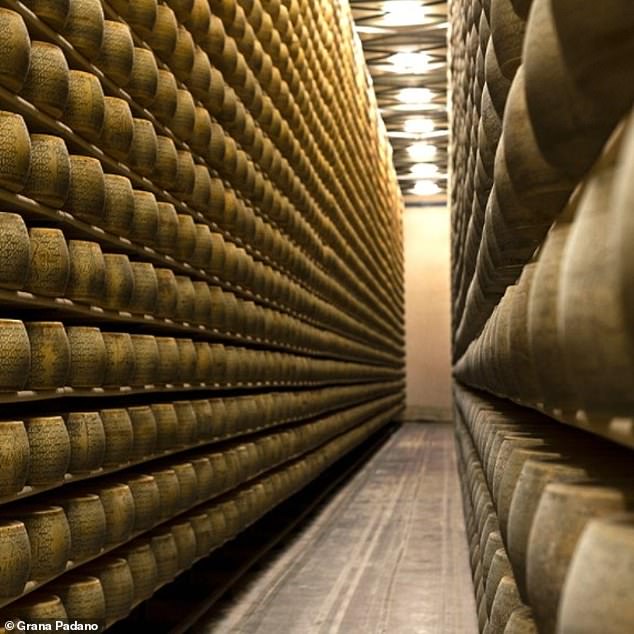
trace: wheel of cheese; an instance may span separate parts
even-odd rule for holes
[[[183,509],[191,507],[197,501],[197,492],[198,484],[195,470],[191,462],[180,462],[172,465],[172,467],[177,475],[181,490],[181,504]],[[190,402],[186,401],[174,402],[180,427],[181,425],[186,429],[191,429],[195,422],[193,409]]]
[[[569,409],[574,402],[575,398],[567,376],[562,349],[562,341],[558,331],[558,303],[562,255],[570,229],[570,223],[563,222],[555,224],[549,233],[539,254],[533,284],[530,292],[528,308],[528,324],[529,344],[536,367],[536,377],[544,403],[549,407]]]
[[[183,21],[187,19],[193,8],[194,4],[194,0],[170,0],[166,2],[174,11],[179,21]]]
[[[225,90],[229,89],[224,82],[222,75],[217,69],[212,67],[211,70],[209,91],[207,98],[204,102],[211,114],[216,114],[221,111],[224,100],[224,96]]]
[[[168,60],[174,50],[176,43],[178,26],[178,22],[173,10],[166,4],[158,4],[157,8],[156,19],[152,31],[147,40],[152,49],[158,57],[164,60]]]
[[[175,187],[176,192],[183,194],[187,197],[190,196],[193,191],[195,182],[195,165],[191,153],[184,150],[178,150],[178,158],[177,177]]]
[[[31,347],[31,366],[27,384],[28,389],[41,390],[53,390],[66,385],[70,369],[70,347],[63,324],[59,322],[26,322],[26,327]]]
[[[206,325],[209,320],[209,315],[211,310],[212,300],[210,291],[207,282],[201,281],[194,281],[195,300],[193,321],[199,324]],[[208,377],[203,371],[201,365],[203,362],[208,363],[204,359],[200,357],[198,347],[198,342],[196,342],[197,350],[197,369],[196,374],[197,378],[197,382],[205,382]],[[207,354],[205,350],[201,354]]]
[[[56,32],[63,32],[65,27],[70,8],[71,0],[25,0],[24,4],[43,21],[53,28]]]
[[[99,496],[106,516],[106,545],[119,544],[128,540],[132,533],[134,526],[134,500],[130,489],[125,483],[105,482],[94,488],[94,492]],[[130,417],[124,408],[102,410],[100,412],[106,435],[106,453],[104,457],[104,466],[125,464],[128,460],[132,442],[132,433]],[[112,455],[108,455],[110,443],[116,439],[117,443],[112,446]]]
[[[145,107],[150,107],[156,98],[158,87],[158,69],[155,57],[152,51],[145,48],[135,47],[132,70],[126,89],[137,103]]]
[[[224,42],[226,36],[223,24],[220,18],[212,14],[207,31],[201,39],[202,45],[204,49],[212,60],[217,59],[217,57],[221,55]]]
[[[194,63],[192,69],[191,77],[188,85],[195,98],[204,103],[208,100],[210,89],[211,91],[211,75],[212,71],[210,62],[206,52],[197,46],[194,57]]]
[[[606,634],[616,634],[620,631],[626,631],[634,618],[631,602],[627,599],[631,585],[630,581],[634,551],[634,527],[632,513],[609,518],[592,520],[582,534],[574,554],[564,586],[558,617],[558,629],[562,632],[602,631]]]
[[[101,135],[100,145],[106,152],[117,160],[126,161],[133,141],[134,131],[134,126],[132,114],[128,102],[120,98],[108,96],[104,98],[104,124]]]
[[[0,523],[0,543],[4,553],[4,565],[0,576],[1,584],[1,595],[3,599],[19,596],[23,592],[29,577],[32,563],[30,554],[29,537],[23,523],[17,520],[3,519]]]
[[[51,587],[51,591],[60,597],[69,618],[73,620],[94,623],[105,623],[106,612],[104,592],[99,579],[92,576],[75,574],[64,576],[60,581]]]
[[[174,536],[176,542],[178,555],[179,570],[185,570],[191,566],[195,559],[197,546],[195,533],[189,521],[179,521],[171,525],[171,531]]]
[[[140,314],[152,314],[155,312],[158,298],[158,283],[156,273],[154,267],[151,263],[143,262],[132,262],[131,267],[134,281],[132,297],[129,303],[128,310],[133,313]]]
[[[19,114],[4,111],[0,111],[0,167],[0,186],[14,192],[20,192],[26,185],[30,169],[31,157],[31,144],[27,128],[23,119]]]
[[[77,50],[91,60],[96,59],[102,47],[104,27],[104,13],[100,0],[72,0],[63,33],[63,34],[73,45]]]
[[[157,580],[160,585],[172,580],[179,572],[178,557],[178,552],[175,540],[169,528],[159,529],[151,535],[151,547],[157,566]]]
[[[209,205],[210,195],[210,183],[211,181],[208,168],[202,165],[195,165],[195,179],[193,193],[188,197],[188,201],[193,208],[202,213],[206,213]]]
[[[18,290],[24,287],[28,278],[32,253],[27,229],[23,219],[20,215],[6,212],[0,212],[0,233],[2,237],[0,244],[0,284],[1,288]]]
[[[38,295],[54,297],[64,297],[70,273],[70,258],[66,240],[61,230],[53,228],[46,228],[32,227],[29,231],[31,250],[31,258],[28,275],[24,287],[27,290]]]
[[[170,71],[163,69],[159,69],[156,97],[152,107],[152,111],[159,121],[165,125],[169,125],[175,114],[177,105],[177,94],[178,88],[175,77]]]
[[[608,137],[621,117],[629,111],[634,95],[631,88],[631,70],[626,60],[632,47],[631,36],[634,24],[622,2],[611,2],[596,20],[577,15],[570,3],[558,4],[547,0],[534,2],[526,35],[526,97],[537,140],[546,158],[562,170],[577,178],[586,172],[596,159]],[[579,41],[587,41],[588,46],[600,46],[603,52],[600,61],[585,52]]]
[[[105,345],[99,328],[79,326],[68,326],[67,331],[71,352],[71,366],[69,378],[69,386],[76,388],[89,388],[100,387],[103,383],[105,372]],[[100,462],[103,456],[103,444],[100,440],[99,445],[100,449],[95,448],[96,455],[88,461],[92,465],[90,469],[101,467]],[[72,453],[71,462],[71,472],[78,469],[74,453]],[[98,423],[93,421],[91,425],[100,426],[100,419]],[[68,424],[70,433],[71,431],[70,418]],[[73,437],[71,432],[71,443]]]
[[[157,203],[155,197],[152,193],[138,190],[134,190],[134,213],[130,229],[130,239],[139,244],[151,246],[155,243],[158,225],[159,216]]]
[[[556,632],[557,618],[563,587],[575,549],[584,530],[591,519],[620,514],[628,510],[628,501],[632,493],[630,485],[600,486],[590,483],[580,484],[558,483],[547,484],[542,494],[534,517],[528,545],[527,562],[527,583],[528,599],[533,609],[536,623],[540,632]]]
[[[176,341],[179,352],[180,374],[181,381],[186,384],[190,384],[194,382],[196,366],[196,353],[195,348],[191,339],[178,338]],[[184,418],[187,423],[187,432],[184,427],[181,439],[185,440],[185,444],[192,444],[197,441],[197,435],[195,415],[189,404],[186,418],[181,415],[178,404],[175,404],[180,423]],[[191,317],[183,321],[191,324]],[[177,276],[177,285],[179,281],[179,276]],[[193,286],[191,290],[193,295]],[[177,316],[178,314],[178,305],[177,307]],[[193,315],[193,306],[192,308],[192,317]],[[179,439],[177,435],[177,443]]]
[[[100,303],[105,308],[118,311],[127,311],[131,301],[135,285],[135,280],[131,264],[127,255],[123,254],[104,254],[105,271],[103,296]],[[126,385],[124,382],[119,385]]]
[[[512,0],[491,0],[491,37],[502,74],[511,81],[521,62],[522,50],[526,21],[516,13],[512,4]]]
[[[178,224],[177,239],[175,251],[175,257],[180,260],[187,262],[195,250],[196,232],[194,219],[190,216],[185,214],[178,214]]]
[[[151,406],[157,425],[157,449],[162,450],[174,448],[178,422],[175,409],[172,403],[158,403]],[[162,495],[164,489],[164,485],[169,485],[170,489],[174,488],[178,490],[178,482],[175,472],[170,468],[168,473],[163,472],[165,477],[161,478],[157,475],[162,472],[153,472]],[[173,502],[178,505],[177,499]],[[160,337],[156,340],[167,338]]]
[[[2,59],[0,63],[0,84],[16,93],[20,92],[26,79],[30,64],[31,46],[29,35],[22,17],[18,13],[4,8],[0,8],[0,41],[2,41]]]
[[[159,584],[157,563],[153,551],[149,542],[135,542],[130,546],[126,547],[120,551],[124,554],[129,565],[132,573],[134,584],[135,601],[142,601],[150,597]]]
[[[156,313],[159,317],[166,319],[171,319],[175,318],[175,314],[178,290],[174,272],[170,269],[166,269],[160,268],[156,270],[158,289],[158,295]],[[167,380],[161,380],[160,383],[165,383],[170,382]]]
[[[202,512],[187,517],[195,534],[196,546],[196,557],[206,556],[214,548],[216,536],[212,528],[211,520],[206,513]],[[211,479],[211,483],[202,496],[202,499],[206,499],[213,494],[215,483]],[[205,464],[209,464],[209,472],[212,473],[210,462],[206,459],[198,459],[198,462],[205,461]],[[200,475],[197,470],[197,474],[200,481]]]
[[[133,3],[126,0],[112,0],[111,4],[114,10],[143,38],[147,38],[151,32],[155,24],[157,17],[157,0],[135,0]]]
[[[198,268],[204,269],[205,266],[211,256],[212,243],[211,242],[211,233],[208,225],[204,224],[196,223],[195,228],[196,233],[195,248],[190,258],[191,263]]]
[[[170,68],[176,77],[182,82],[187,83],[191,75],[194,62],[195,44],[191,34],[183,26],[179,26],[178,29],[175,47],[168,61]]]
[[[576,183],[575,181],[548,163],[542,154],[535,138],[534,128],[527,108],[523,68],[517,72],[509,94],[504,119],[505,132],[503,146],[508,172],[520,204],[533,210],[546,220],[552,219],[563,207]]]
[[[0,452],[5,468],[0,479],[0,490],[3,496],[13,495],[21,491],[26,483],[29,471],[30,451],[27,433],[23,421],[4,421],[0,429],[0,437],[2,441]],[[4,592],[2,596],[9,596],[15,592],[10,593]],[[0,536],[3,533],[0,528]],[[26,553],[30,552],[27,547]]]
[[[121,87],[125,88],[129,82],[133,67],[135,50],[133,38],[128,25],[119,21],[105,20],[104,25],[102,49],[93,61],[105,74],[109,78]]]
[[[46,42],[35,41],[31,42],[31,64],[20,94],[27,100],[42,111],[55,118],[61,117],[66,107],[69,91],[69,68],[65,57],[62,51],[58,46]]]
[[[152,123],[145,119],[134,117],[134,138],[132,148],[129,157],[129,162],[134,171],[143,176],[150,177],[155,169],[158,142],[156,132]]]
[[[76,240],[69,240],[68,244],[70,259],[70,273],[66,291],[69,298],[80,302],[99,305],[103,293],[105,273],[105,263],[100,245],[95,242]]]
[[[95,222],[99,224],[103,221],[105,206],[105,184],[103,170],[99,160],[91,157],[76,155],[70,155],[70,177],[68,194],[66,199],[65,208],[74,216],[88,222]]]
[[[134,595],[134,583],[130,567],[125,559],[117,557],[105,557],[90,565],[86,568],[86,572],[98,578],[103,589],[106,607],[106,623],[115,622],[127,616],[133,607]]]
[[[69,70],[69,94],[62,120],[76,133],[90,141],[98,141],[103,128],[105,111],[103,90],[97,77],[85,71]]]
[[[190,92],[180,88],[177,92],[177,103],[174,115],[170,123],[170,127],[179,139],[186,141],[190,139],[193,133],[195,120],[195,104],[192,96]]]
[[[156,453],[157,431],[157,427],[155,418],[152,410],[149,406],[141,405],[142,406],[128,407],[128,413],[132,422],[133,434],[133,444],[131,454],[131,460],[135,462],[147,459]]]
[[[157,382],[161,384],[174,384],[179,383],[179,375],[180,371],[178,346],[174,337],[157,337],[157,344],[159,349],[160,359]],[[168,433],[171,438],[171,446],[176,447],[177,421],[172,430],[171,416],[172,412],[170,412],[170,420],[165,422],[169,427]],[[173,405],[171,405],[174,418],[176,420],[176,412]]]
[[[630,356],[631,340],[626,324],[628,319],[622,296],[623,283],[614,275],[618,267],[614,246],[615,242],[609,231],[613,220],[615,171],[609,166],[596,172],[580,200],[576,215],[566,242],[561,264],[558,304],[558,331],[567,375],[577,401],[588,413],[609,417],[623,415],[629,408],[632,400],[631,387],[634,376],[634,367]],[[601,307],[600,311],[589,309],[598,302]]]
[[[500,67],[492,41],[490,41],[485,56],[485,76],[486,82],[492,101],[499,116],[502,118],[506,101],[510,87],[510,80],[502,74]]]
[[[185,322],[191,322],[194,313],[195,301],[195,291],[191,279],[186,276],[176,276],[177,294],[176,310],[175,314],[178,321]]]
[[[157,156],[153,178],[153,181],[157,183],[163,189],[170,191],[174,188],[177,179],[178,163],[178,155],[176,147],[171,138],[163,135],[157,135]]]
[[[177,213],[173,205],[169,203],[159,202],[158,207],[159,215],[158,228],[156,236],[156,247],[162,253],[173,255],[177,242],[178,220]]]
[[[31,623],[46,620],[54,621],[67,619],[68,617],[60,598],[56,595],[40,593],[34,593],[17,602],[10,605],[11,618]]]
[[[208,148],[211,137],[211,127],[212,123],[209,113],[205,108],[198,106],[195,110],[195,116],[193,132],[189,142],[192,149],[200,154],[204,154]]]
[[[68,244],[68,250],[70,257],[70,273],[66,287],[66,295],[76,301],[98,305],[100,304],[104,286],[105,272],[105,264],[99,243],[82,240],[70,240]]]
[[[207,0],[194,0],[193,5],[188,15],[183,21],[184,26],[197,38],[203,36],[207,31],[209,27],[211,17],[210,6]]]
[[[56,136],[40,134],[32,134],[31,139],[31,167],[26,185],[22,191],[23,195],[27,196],[53,208],[62,208],[67,198],[70,184],[70,160],[64,140]]]
[[[113,174],[104,174],[105,200],[103,218],[103,224],[106,229],[115,235],[120,236],[128,236],[134,213],[134,198],[133,189],[130,181],[127,177]]]
[[[153,385],[157,382],[160,359],[159,349],[155,337],[151,335],[143,335],[133,334],[131,336],[135,354],[135,371],[130,384],[135,387],[142,387],[146,385]]]

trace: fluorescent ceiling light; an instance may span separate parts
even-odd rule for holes
[[[382,20],[383,24],[390,26],[407,26],[423,24],[427,13],[419,0],[392,0],[383,4],[384,14]]]
[[[404,126],[404,131],[411,134],[426,134],[432,132],[434,129],[434,123],[431,119],[420,117],[406,119]]]
[[[390,56],[388,60],[392,65],[391,70],[394,72],[403,73],[422,74],[429,70],[430,58],[429,54],[425,52],[399,52]]]
[[[430,163],[416,163],[411,166],[410,170],[412,175],[418,178],[423,179],[429,179],[438,176],[439,172],[438,166],[434,164]]]
[[[435,146],[425,142],[417,142],[410,145],[407,149],[407,151],[410,157],[417,162],[427,162],[436,157],[437,149]]]
[[[434,195],[440,193],[441,189],[435,182],[428,180],[419,180],[411,190],[411,194],[412,193],[419,196],[429,196]]]
[[[428,88],[404,88],[399,91],[398,98],[401,103],[409,105],[420,105],[429,103],[433,97],[433,93]]]

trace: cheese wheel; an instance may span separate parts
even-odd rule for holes
[[[25,0],[24,4],[43,21],[52,27],[56,32],[63,32],[65,27],[70,8],[71,0]]]
[[[62,51],[58,46],[45,42],[33,41],[31,45],[31,64],[21,91],[23,97],[45,113],[55,118],[61,117],[66,107],[69,93],[69,68],[65,57]]]
[[[30,38],[22,17],[18,13],[4,8],[0,8],[0,40],[1,44],[0,53],[0,84],[14,92],[19,93],[26,79],[30,64],[31,48]]]
[[[77,50],[91,60],[96,59],[100,52],[103,40],[104,24],[104,13],[100,0],[73,0],[71,3],[63,34],[73,45]]]
[[[31,250],[31,258],[28,276],[24,286],[26,290],[39,295],[54,297],[65,297],[70,271],[70,257],[65,237],[61,230],[53,228],[32,227],[29,231]]]
[[[133,67],[135,50],[133,38],[128,25],[118,21],[106,20],[104,26],[102,47],[94,62],[105,74],[109,78],[121,87],[126,87],[130,79]]]
[[[63,207],[68,195],[70,184],[70,158],[64,140],[56,136],[41,134],[32,134],[31,139],[31,167],[26,185],[22,194],[53,208],[59,208]]]
[[[94,242],[75,240],[70,240],[68,244],[70,259],[70,274],[67,287],[67,296],[72,299],[81,302],[99,305],[103,293],[105,276],[105,263],[100,245]]]
[[[0,242],[0,288],[21,290],[26,282],[30,271],[31,249],[28,232],[24,221],[20,215],[12,213],[0,212],[0,234],[3,238]]]
[[[104,94],[100,83],[97,77],[84,71],[70,70],[69,75],[69,94],[62,120],[76,133],[90,141],[97,141],[100,137],[104,122],[105,107],[104,102]]]
[[[25,187],[29,175],[31,159],[31,144],[27,128],[23,119],[19,114],[0,110],[0,186],[14,192],[19,192]]]
[[[139,47],[135,47],[134,52],[134,56],[132,69],[129,81],[126,88],[132,97],[141,105],[149,108],[156,98],[158,86],[158,69],[155,57],[151,50]]]
[[[129,155],[134,135],[134,126],[132,114],[128,102],[122,99],[115,97],[104,97],[104,124],[101,135],[101,145],[104,150],[113,157],[122,161],[126,161]]]

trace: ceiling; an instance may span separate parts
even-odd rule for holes
[[[358,33],[362,43],[365,57],[373,82],[378,104],[392,144],[394,161],[405,202],[410,205],[433,203],[445,200],[446,190],[448,127],[447,114],[447,0],[388,0],[384,2],[361,0],[349,0]]]

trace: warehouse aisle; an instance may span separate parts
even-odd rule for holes
[[[452,430],[450,424],[405,424],[373,457],[305,526],[292,542],[288,543],[257,572],[243,582],[231,597],[218,604],[195,631],[202,633],[283,634],[302,633],[471,634],[477,627],[456,469]]]

